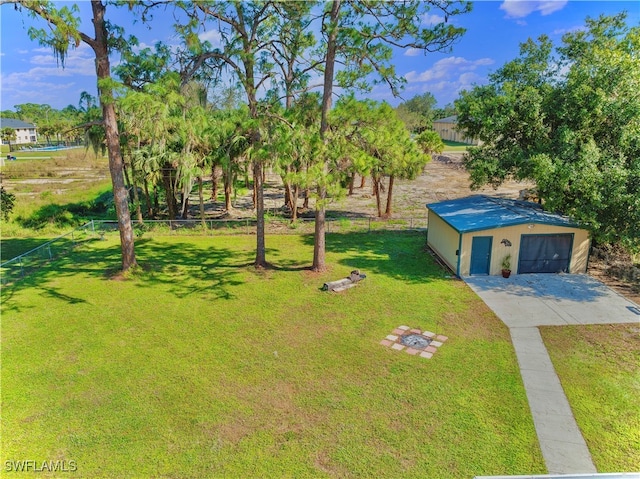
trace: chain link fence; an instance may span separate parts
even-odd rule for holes
[[[6,285],[22,278],[37,270],[51,261],[68,254],[79,244],[94,239],[103,239],[107,236],[118,234],[118,222],[107,220],[92,220],[84,225],[25,253],[0,264],[0,284]],[[256,235],[256,221],[253,217],[244,219],[188,220],[146,220],[141,223],[136,221],[132,223],[135,234],[138,238],[148,235],[205,235],[209,236],[224,235]],[[368,217],[358,217],[354,218],[326,218],[326,233],[367,233],[392,230],[426,230],[427,218],[405,218],[383,219]],[[295,223],[288,219],[276,218],[267,215],[265,219],[265,235],[286,234],[297,235],[314,233],[315,222],[313,218],[298,219]]]
[[[256,235],[256,219],[252,218],[243,219],[190,220],[145,220],[141,223],[136,221],[132,223],[135,233],[139,237],[147,233],[154,234],[187,235]],[[405,218],[383,219],[368,217],[358,217],[354,218],[326,218],[326,233],[340,233],[386,231],[391,230],[426,230],[427,224],[427,218]],[[288,219],[278,218],[267,216],[265,220],[265,234],[310,234],[314,232],[315,222],[313,218],[307,218],[299,219],[294,222]],[[101,221],[95,220],[95,231],[102,236],[118,230],[118,221]]]
[[[97,237],[95,229],[95,223],[91,221],[77,228],[70,232],[55,238],[33,249],[0,264],[0,283],[4,286],[28,275],[55,259],[69,254],[78,244]]]

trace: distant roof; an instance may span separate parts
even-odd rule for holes
[[[434,121],[434,123],[457,123],[457,115],[453,115],[445,118],[439,119]]]
[[[478,195],[468,197],[428,204],[427,207],[460,233],[524,224],[548,224],[569,227],[579,227],[576,223],[564,216],[544,211],[538,204],[524,201]]]
[[[30,123],[25,122],[21,120],[4,118],[0,118],[0,128],[11,128],[15,129],[28,128],[36,128],[36,126]]]

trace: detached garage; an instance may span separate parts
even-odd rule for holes
[[[503,259],[509,255],[512,273],[586,273],[590,242],[589,233],[565,217],[544,211],[535,203],[477,195],[463,198],[428,204],[428,221],[427,244],[458,276],[479,275],[496,275],[501,273]]]

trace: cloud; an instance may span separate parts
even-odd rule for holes
[[[82,43],[78,48],[69,50],[66,55],[63,68],[50,49],[44,48],[37,48],[32,51],[38,53],[29,57],[29,63],[36,66],[26,72],[19,73],[27,80],[32,79],[38,80],[43,77],[50,76],[54,77],[83,76],[95,76],[95,62],[94,55],[90,47]]]
[[[424,14],[421,20],[422,24],[422,25],[429,26],[437,25],[437,24],[445,22],[445,18],[436,14]]]
[[[421,72],[411,71],[404,76],[407,81],[406,87],[402,94],[403,100],[428,92],[433,94],[437,99],[439,105],[443,106],[454,101],[462,90],[468,90],[476,86],[487,82],[486,74],[483,69],[495,63],[494,59],[486,57],[472,60],[461,57],[451,56],[438,61],[430,68]],[[380,91],[377,95],[378,99],[383,99],[396,104],[399,99],[393,99],[390,94]]]
[[[523,18],[534,12],[539,12],[544,16],[548,15],[560,10],[566,6],[569,0],[506,0],[500,5],[500,9],[506,11],[506,18]]]
[[[468,60],[464,58],[455,56],[440,60],[434,64],[431,68],[420,73],[413,71],[406,74],[405,78],[409,83],[422,82],[431,82],[437,80],[449,78],[460,75],[465,72],[470,72],[475,70],[479,67],[491,65],[495,62],[490,58],[483,58],[476,60]]]
[[[407,56],[412,57],[420,55],[423,51],[419,49],[415,48],[410,48],[405,51],[404,56]]]
[[[213,47],[221,46],[221,35],[219,31],[215,30],[210,30],[200,33],[198,36],[201,41],[206,41],[210,42]]]
[[[573,26],[575,27],[557,29],[552,32],[553,35],[563,35],[567,33],[574,33],[580,31],[585,31],[586,27],[582,25],[578,26]]]
[[[7,73],[2,73],[0,80],[2,87],[2,104],[13,105],[24,103],[39,103],[55,105],[62,107],[69,103],[76,103],[80,92],[84,90],[90,91],[95,90],[96,81],[95,65],[91,49],[87,46],[82,46],[78,48],[70,50],[65,60],[65,69],[58,65],[54,56],[49,48],[39,48],[28,51],[30,56],[23,56],[30,67],[26,70]],[[58,105],[58,101],[65,104]]]

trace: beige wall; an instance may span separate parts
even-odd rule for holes
[[[477,145],[479,141],[465,137],[462,133],[457,130],[457,123],[449,122],[433,122],[433,128],[440,136],[444,140],[457,142],[469,144],[473,145]]]
[[[590,243],[590,239],[587,231],[582,229],[540,224],[520,225],[472,232],[463,234],[460,261],[460,276],[469,275],[471,254],[472,240],[474,236],[493,236],[491,256],[490,275],[496,275],[501,273],[501,263],[506,254],[511,254],[511,267],[513,274],[517,273],[518,259],[520,247],[520,235],[535,234],[573,234],[572,256],[569,268],[571,273],[586,273]],[[508,239],[513,246],[507,247],[501,244],[502,239]],[[429,220],[431,226],[431,220],[433,215],[430,211]],[[431,228],[428,235],[431,236]]]
[[[427,238],[428,246],[432,248],[449,267],[457,274],[457,269],[458,257],[455,252],[459,247],[460,234],[429,209],[428,216],[428,229]]]

